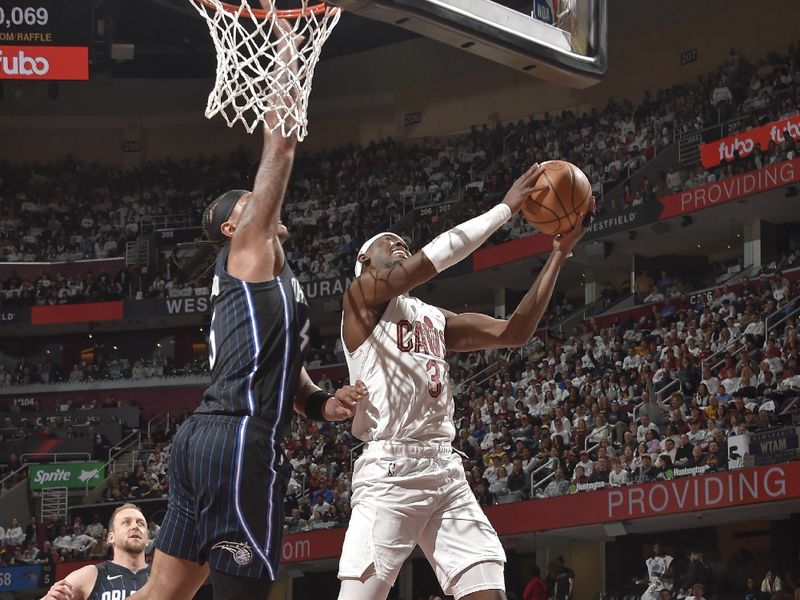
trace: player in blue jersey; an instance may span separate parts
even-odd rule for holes
[[[150,583],[137,594],[137,600],[189,600],[209,575],[215,600],[267,599],[277,572],[283,532],[283,499],[292,469],[281,448],[293,410],[315,420],[342,420],[353,416],[355,404],[367,394],[362,383],[340,389],[332,396],[315,386],[302,366],[309,339],[308,306],[301,287],[285,259],[282,244],[289,233],[279,219],[297,142],[264,130],[264,149],[252,191],[232,190],[215,199],[204,212],[203,225],[208,240],[223,244],[217,258],[212,287],[213,313],[209,339],[211,382],[198,409],[179,429],[173,441],[169,465],[170,496],[168,509],[158,535]]]
[[[111,516],[108,528],[108,540],[113,548],[113,559],[93,565],[88,565],[74,571],[52,586],[42,600],[123,600],[143,587],[149,578],[150,566],[146,564],[144,555],[148,540],[148,527],[144,516],[135,504],[126,503],[118,507]]]

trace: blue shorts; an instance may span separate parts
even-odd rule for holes
[[[270,442],[270,424],[251,417],[205,414],[194,414],[178,429],[171,446],[169,461],[169,499],[168,508],[156,540],[156,548],[169,555],[202,564],[207,562],[212,569],[233,575],[275,581],[281,552],[284,515],[283,501],[292,468],[276,442]]]

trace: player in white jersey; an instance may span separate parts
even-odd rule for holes
[[[408,296],[408,292],[469,255],[520,209],[523,201],[534,191],[541,169],[535,164],[514,183],[501,204],[437,237],[412,257],[404,240],[392,233],[377,234],[360,248],[355,271],[356,276],[343,297],[342,337],[351,380],[363,380],[371,396],[357,406],[352,426],[354,435],[368,443],[355,465],[351,500],[352,514],[340,561],[340,600],[385,600],[404,561],[418,544],[431,564],[444,591],[460,600],[505,600],[503,568],[506,556],[497,536],[470,489],[458,454],[451,449],[455,432],[446,351],[464,351],[519,346],[529,341],[550,299],[559,270],[585,231],[583,214],[574,230],[553,241],[553,252],[528,293],[508,320],[477,314],[455,314]]]

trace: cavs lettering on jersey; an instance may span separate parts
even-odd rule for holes
[[[405,440],[451,442],[455,433],[452,417],[453,408],[448,375],[449,366],[445,359],[446,349],[444,332],[446,321],[444,314],[437,308],[412,297],[401,296],[390,300],[380,320],[365,342],[358,348],[346,354],[351,381],[362,380],[369,391],[368,399],[358,403],[352,427],[353,434],[361,440]]]
[[[140,570],[135,573],[111,560],[95,565],[98,573],[95,585],[86,600],[123,600],[131,596],[138,590],[142,588],[148,580],[150,575],[150,566]]]
[[[279,276],[266,282],[248,283],[228,275],[226,267],[230,246],[225,246],[218,255],[211,295],[214,308],[209,339],[209,358],[211,369],[211,384],[205,392],[202,403],[196,412],[255,417],[277,427],[275,440],[282,435],[281,429],[287,426],[292,414],[291,406],[309,338],[308,306],[302,288],[287,263]]]

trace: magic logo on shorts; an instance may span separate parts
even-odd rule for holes
[[[219,549],[226,550],[232,554],[234,560],[238,565],[245,566],[252,562],[252,550],[247,542],[243,543],[227,541],[222,541],[212,546],[211,550]]]

